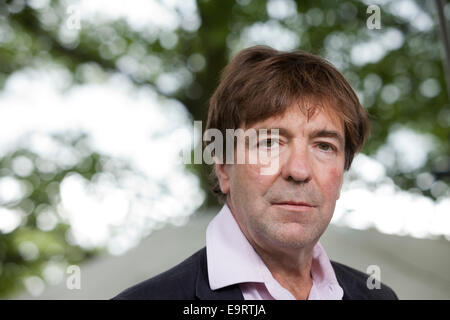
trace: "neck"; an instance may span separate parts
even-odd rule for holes
[[[311,265],[312,267],[313,250],[314,244],[304,248],[288,249],[281,252],[278,250],[271,250],[263,249],[254,244],[253,246],[273,276],[281,285],[292,293],[296,299],[306,300],[308,298],[310,290],[312,286]]]

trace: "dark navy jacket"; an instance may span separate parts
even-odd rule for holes
[[[144,299],[159,300],[245,300],[238,284],[212,291],[209,285],[207,267],[206,247],[200,250],[176,266],[167,271],[147,280],[137,284],[125,290],[112,299],[125,299],[140,300]],[[392,289],[382,283],[380,289],[375,288],[371,290],[367,287],[367,279],[369,275],[339,263],[331,261],[337,279],[344,292],[343,300],[367,300],[371,299],[388,300],[394,300],[399,299]]]

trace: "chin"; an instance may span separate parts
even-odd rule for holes
[[[277,245],[279,248],[294,249],[302,249],[312,244],[311,240],[307,239],[282,239],[284,240],[277,241]]]
[[[281,232],[273,235],[272,239],[274,243],[278,246],[288,248],[302,248],[311,244],[314,240],[316,238],[301,225],[297,223],[290,223],[291,226],[287,229],[286,228]]]

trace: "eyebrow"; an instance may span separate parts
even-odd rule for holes
[[[339,143],[342,148],[345,146],[345,141],[341,134],[338,132],[333,130],[323,129],[318,129],[311,132],[308,137],[310,139],[321,138],[319,137],[331,138],[335,140]],[[288,129],[281,127],[277,128],[273,127],[268,127],[270,128],[256,128],[257,132],[260,129],[267,129],[267,132],[270,133],[270,131],[275,129],[279,130],[279,134],[287,137],[288,138],[292,138],[293,136],[292,132]]]
[[[336,131],[324,129],[318,129],[320,130],[315,130],[309,134],[309,138],[312,139],[320,137],[324,137],[331,138],[335,139],[340,145],[342,147],[346,146],[345,145],[345,143],[344,139],[340,133]]]

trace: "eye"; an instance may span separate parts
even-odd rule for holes
[[[279,144],[279,140],[277,139],[270,138],[262,140],[258,143],[259,148],[260,147],[269,148],[273,148],[278,146]]]
[[[335,147],[327,143],[318,143],[319,149],[323,150],[321,151],[330,152],[335,151]]]

